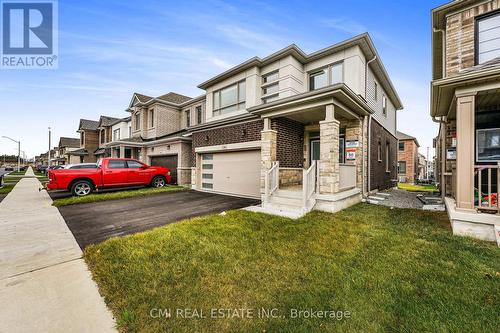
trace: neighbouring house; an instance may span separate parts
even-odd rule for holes
[[[80,162],[79,156],[71,155],[70,152],[80,149],[80,139],[76,138],[60,137],[59,143],[57,148],[58,152],[58,165],[74,164]]]
[[[93,152],[97,159],[107,157],[111,157],[111,149],[107,146],[112,140],[112,125],[116,122],[120,120],[119,118],[115,118],[107,116],[101,116],[99,122],[97,130],[99,135],[99,145],[97,149]]]
[[[454,234],[473,236],[482,239],[492,241],[496,240],[495,226],[500,227],[500,211],[497,197],[500,183],[499,169],[500,153],[500,1],[464,1],[451,2],[434,9],[432,13],[432,56],[431,115],[434,121],[439,122],[439,134],[435,140],[437,177],[451,222]]]
[[[131,113],[129,125],[125,125],[131,130],[126,137],[121,137],[110,144],[112,155],[116,157],[120,156],[137,158],[148,164],[168,167],[171,171],[173,182],[180,184],[191,184],[192,152],[191,143],[192,139],[187,130],[189,127],[203,122],[205,113],[205,95],[193,98],[171,92],[157,97],[152,97],[136,93],[132,97],[127,110]],[[122,129],[119,130],[121,136]]]
[[[418,141],[415,137],[409,135],[398,131],[396,135],[398,139],[398,181],[404,183],[415,183],[418,177],[419,161],[419,157],[418,148],[420,147]]]
[[[428,175],[427,172],[427,161],[425,156],[424,155],[419,153],[418,156],[418,170],[417,175],[418,173],[417,180],[419,181],[426,180]]]
[[[205,110],[200,111],[205,118],[197,125],[192,108],[182,117],[192,143],[192,188],[202,191],[261,198],[263,203],[259,210],[290,216],[299,216],[313,209],[334,212],[358,202],[370,191],[383,190],[394,186],[397,179],[397,149],[396,124],[397,110],[402,109],[402,104],[369,35],[363,34],[308,55],[293,44],[264,58],[254,57],[202,83],[198,87],[205,90]],[[147,122],[147,108],[143,108],[140,118]],[[145,103],[136,98],[135,103]],[[143,132],[145,125],[138,127]]]
[[[84,119],[80,119],[79,126],[77,131],[80,135],[80,147],[79,149],[68,152],[69,155],[78,157],[80,163],[92,163],[97,162],[97,156],[93,154],[99,148],[99,121],[96,121]]]

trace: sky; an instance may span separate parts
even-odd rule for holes
[[[100,114],[121,118],[130,115],[125,111],[134,92],[157,96],[171,91],[194,97],[204,93],[197,85],[217,74],[254,56],[264,57],[294,42],[308,54],[364,32],[369,32],[404,106],[404,110],[398,112],[398,130],[417,137],[424,155],[429,146],[432,157],[432,139],[437,133],[437,126],[429,116],[429,97],[431,74],[431,34],[430,11],[446,1],[412,1],[408,0],[374,1],[226,1],[216,0],[194,1],[135,1],[97,0],[75,1],[59,1],[59,67],[54,70],[0,70],[0,136],[5,135],[21,141],[21,148],[30,158],[48,150],[48,127],[52,127],[52,146],[56,146],[60,136],[78,137],[76,132],[80,118],[99,120]],[[16,144],[0,137],[0,154],[17,154]]]

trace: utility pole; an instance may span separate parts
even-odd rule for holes
[[[5,138],[10,140],[18,144],[18,166],[17,171],[20,171],[20,150],[21,152],[20,147],[20,140],[18,141],[6,136],[2,136],[2,138]]]
[[[48,142],[49,146],[48,155],[48,159],[47,166],[50,166],[51,150],[51,127],[48,127]]]

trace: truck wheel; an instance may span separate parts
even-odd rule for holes
[[[166,186],[166,178],[163,176],[155,176],[152,181],[151,184],[152,187],[156,188],[160,188]]]
[[[71,188],[71,192],[73,196],[85,196],[93,192],[93,187],[92,183],[86,180],[79,180],[74,183]]]

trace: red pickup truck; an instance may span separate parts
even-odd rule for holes
[[[68,169],[50,170],[48,174],[49,178],[47,185],[47,190],[68,190],[75,196],[85,196],[98,189],[138,186],[150,186],[159,188],[171,183],[171,178],[170,169],[163,167],[149,166],[143,163],[133,159],[119,158],[102,158],[97,164],[97,168],[89,169]]]

